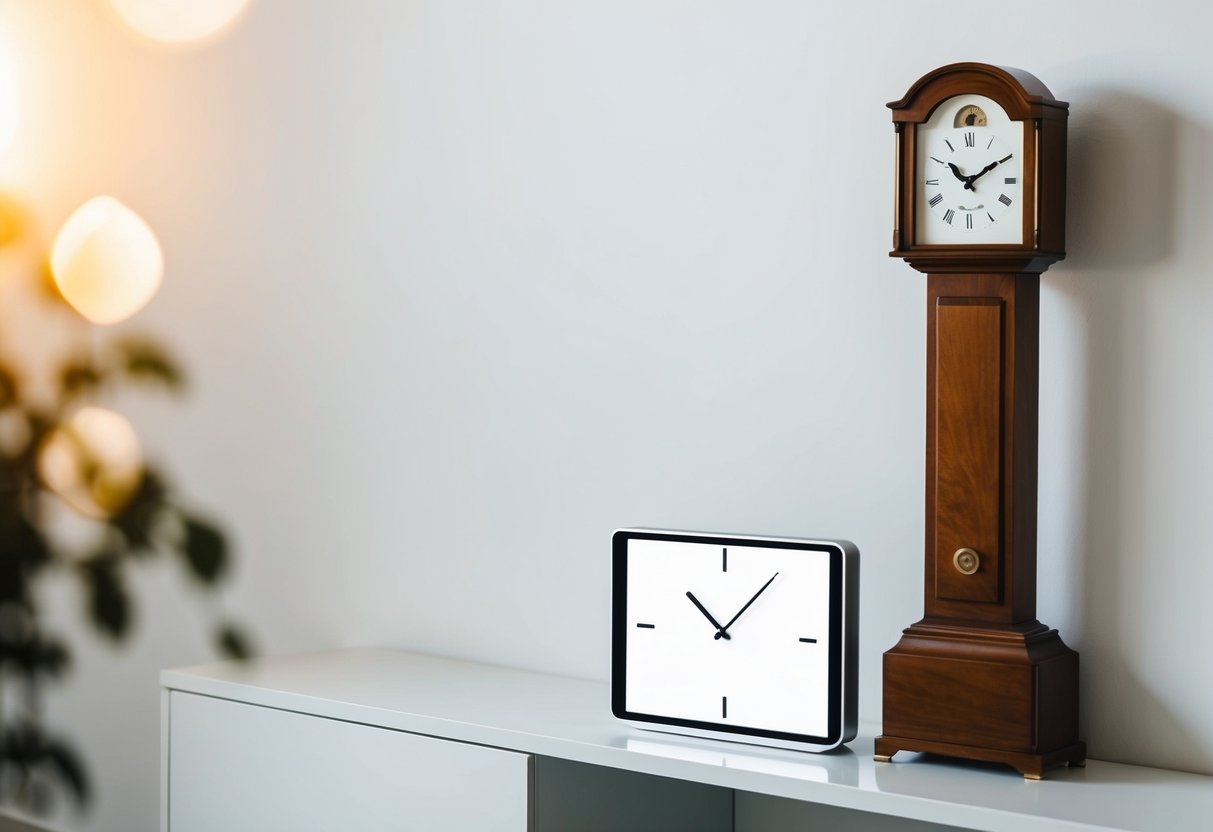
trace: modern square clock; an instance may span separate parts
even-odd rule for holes
[[[624,528],[613,535],[612,706],[614,716],[646,729],[810,751],[831,750],[855,737],[857,720],[858,552],[849,541],[756,537]]]

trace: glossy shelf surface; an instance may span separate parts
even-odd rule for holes
[[[690,738],[632,728],[611,716],[608,684],[382,648],[361,648],[163,671],[162,687],[289,711],[810,802],[992,832],[1031,830],[1122,830],[1205,829],[1213,822],[1213,777],[1090,760],[1085,768],[1050,770],[1043,781],[1027,781],[1009,768],[900,753],[890,764],[872,761],[874,726],[862,724],[859,737],[839,752],[817,754]]]

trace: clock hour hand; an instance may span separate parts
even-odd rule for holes
[[[710,613],[690,591],[686,591],[686,595],[691,601],[716,629],[717,631],[714,636],[715,639],[723,638],[728,639],[732,638],[723,629]]]
[[[718,633],[713,637],[717,639],[724,638],[728,639],[730,636],[727,631],[764,591],[780,573],[776,572],[746,603],[723,628],[719,628]]]
[[[963,175],[956,164],[949,162],[948,166],[951,170],[956,178],[964,183],[963,186],[966,189],[973,190],[973,182],[980,174],[969,176]]]

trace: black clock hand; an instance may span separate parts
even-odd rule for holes
[[[956,178],[964,183],[963,187],[969,190],[973,190],[973,181],[982,174],[967,176],[961,173],[960,170],[956,164],[949,162],[948,165]]]
[[[719,628],[719,632],[713,637],[717,639],[722,638],[731,638],[727,631],[749,607],[765,590],[774,580],[780,574],[777,572],[757,591],[723,628]]]
[[[1013,154],[1009,154],[1002,159],[994,161],[986,166],[978,173],[969,178],[969,182],[967,186],[972,190],[972,182],[989,172],[995,169],[999,164],[1003,163],[1012,158]]]
[[[686,591],[686,595],[707,619],[717,630],[714,638],[719,639],[722,637],[730,640],[731,636],[724,632],[720,625],[708,611],[690,591]]]

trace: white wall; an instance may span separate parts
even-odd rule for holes
[[[1081,653],[1083,725],[1092,756],[1213,773],[1213,619],[1204,606],[1212,581],[1213,290],[1207,229],[1213,216],[1213,63],[1208,5],[1025,1],[1012,7],[934,2],[453,2],[257,0],[227,37],[195,50],[165,50],[131,37],[95,2],[6,0],[0,22],[17,55],[26,99],[20,136],[0,163],[5,182],[28,195],[49,234],[85,198],[106,191],[129,203],[157,229],[170,263],[164,291],[133,326],[163,333],[193,371],[188,404],[129,404],[138,429],[192,497],[227,521],[239,541],[240,570],[222,605],[249,621],[268,653],[379,642],[605,680],[608,673],[608,534],[620,524],[853,538],[863,551],[862,718],[880,718],[880,655],[921,612],[924,403],[924,277],[889,256],[893,134],[885,105],[928,69],[961,59],[1027,68],[1071,104],[1069,257],[1043,278],[1039,615]],[[151,829],[156,810],[157,668],[208,659],[194,596],[171,574],[150,571],[140,577],[147,603],[133,648],[115,653],[84,631],[76,673],[50,714],[83,739],[101,796],[90,819],[64,818],[64,829]],[[65,627],[76,617],[74,593],[48,589]]]

